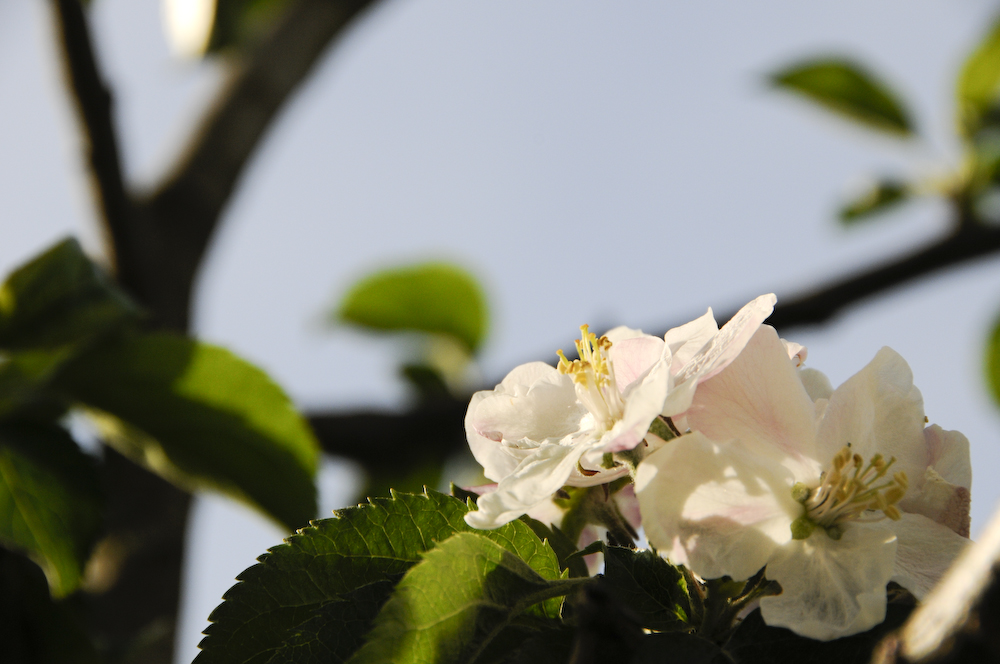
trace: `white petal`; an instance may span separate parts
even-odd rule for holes
[[[664,343],[662,339],[648,335],[638,336],[612,343],[609,353],[619,390],[624,393],[627,388],[637,380],[641,378],[663,357]]]
[[[628,339],[646,337],[652,336],[644,333],[641,330],[630,328],[626,326],[618,326],[606,332],[603,336],[605,336],[612,342],[612,346]]]
[[[604,451],[613,452],[634,448],[643,440],[652,422],[662,411],[667,394],[670,381],[669,365],[666,360],[661,359],[638,381],[630,386],[624,395],[625,406],[623,416],[604,437]]]
[[[919,599],[923,599],[965,547],[971,544],[970,540],[957,534],[947,527],[939,524],[921,515],[904,513],[901,520],[887,523],[897,534],[898,544],[895,562],[895,570],[891,580],[896,582],[911,592]]]
[[[649,542],[677,563],[685,564],[705,579],[728,575],[737,579],[748,578],[760,570],[779,546],[791,539],[790,523],[804,511],[791,497],[792,475],[780,465],[761,463],[760,459],[737,440],[717,445],[700,433],[692,433],[672,441],[642,461],[638,468],[635,487],[642,515],[644,529]]]
[[[773,328],[762,325],[743,351],[727,369],[699,386],[687,416],[687,425],[714,440],[740,439],[745,445],[754,446],[761,454],[772,454],[782,457],[800,481],[815,482],[821,469],[816,460],[815,438],[816,434],[815,408]]]
[[[585,440],[575,444],[562,445],[556,444],[543,444],[536,452],[519,464],[512,473],[500,481],[496,491],[482,496],[478,501],[478,510],[465,514],[465,521],[472,527],[482,529],[493,529],[501,526],[550,500],[551,496],[565,484],[582,455],[594,446],[598,441]]]
[[[783,590],[782,594],[761,599],[762,616],[768,625],[786,627],[803,636],[820,640],[829,640],[865,631],[883,622],[886,610],[886,586],[892,575],[897,542],[892,530],[879,526],[850,524],[845,529],[840,540],[834,540],[819,528],[806,540],[793,540],[780,549],[767,565],[766,576],[779,582]]]
[[[970,532],[970,517],[971,495],[969,489],[963,486],[957,486],[945,480],[931,467],[925,471],[922,485],[918,491],[909,490],[898,507],[906,512],[923,515],[931,520],[948,528],[962,537],[968,537]]]
[[[828,377],[820,371],[810,368],[803,368],[799,370],[799,376],[807,393],[813,401],[820,399],[829,399],[834,391]]]
[[[534,363],[519,367],[513,371],[532,379],[530,383],[523,380],[512,381],[510,376],[496,389],[477,402],[474,412],[470,403],[469,419],[471,426],[481,435],[489,439],[515,441],[525,438],[538,442],[548,439],[559,439],[579,430],[581,420],[587,412],[578,400],[572,379],[544,363]]]
[[[672,329],[666,333],[664,340],[672,355],[672,372],[677,373],[688,363],[718,334],[719,329],[710,307],[706,314],[688,323]]]
[[[808,355],[808,349],[804,346],[795,342],[790,342],[784,339],[780,339],[786,351],[796,367],[801,368]]]
[[[830,398],[820,429],[819,440],[821,460],[831,459],[847,442],[866,462],[874,453],[881,453],[887,459],[895,456],[896,462],[891,470],[907,472],[912,487],[918,488],[930,460],[923,433],[924,417],[922,397],[912,381],[912,372],[903,358],[889,347],[883,347],[871,362],[837,389]]]
[[[512,472],[520,460],[508,452],[502,444],[499,439],[495,440],[479,433],[472,423],[479,404],[494,393],[488,391],[481,391],[473,394],[465,419],[465,428],[468,442],[474,457],[484,470],[484,474],[487,478],[498,481]],[[495,436],[502,438],[498,431]]]
[[[954,485],[970,489],[972,479],[969,446],[969,441],[964,435],[957,431],[945,430],[935,424],[924,429],[924,436],[928,451],[930,464],[944,480]]]
[[[740,353],[766,318],[772,313],[776,298],[772,293],[757,298],[740,309],[719,331],[681,370],[677,375],[678,383],[688,380],[695,379],[702,381],[712,377],[731,363]]]

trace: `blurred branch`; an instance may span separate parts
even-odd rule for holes
[[[129,253],[149,266],[139,291],[169,327],[186,329],[191,287],[202,258],[223,211],[234,192],[247,163],[285,101],[302,82],[331,41],[373,0],[299,0],[288,9],[270,35],[249,53],[238,59],[227,83],[193,135],[192,142],[169,176],[148,196],[138,201],[140,221],[147,231],[147,245]]]
[[[884,265],[835,280],[806,294],[778,304],[768,321],[784,334],[788,329],[827,322],[847,308],[892,288],[941,270],[1000,251],[1000,229],[976,224],[961,224],[954,233],[919,250],[892,260]],[[389,456],[405,448],[409,453],[446,454],[455,450],[455,432],[460,430],[468,399],[455,399],[449,407],[439,407],[434,410],[415,410],[408,413],[312,414],[310,419],[327,453],[346,457],[367,465],[385,464]],[[721,316],[721,321],[731,316]]]
[[[82,128],[81,135],[91,177],[102,213],[110,259],[113,266],[117,267],[116,248],[130,245],[128,237],[131,226],[132,205],[123,180],[118,143],[112,117],[112,97],[98,69],[89,28],[81,2],[77,0],[53,0],[59,40],[65,72]]]

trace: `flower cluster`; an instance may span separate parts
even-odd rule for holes
[[[682,565],[702,579],[750,579],[762,571],[782,592],[759,600],[764,621],[815,639],[832,639],[870,629],[886,617],[886,585],[893,581],[922,599],[969,540],[970,467],[968,441],[962,434],[927,425],[922,400],[907,363],[890,348],[883,348],[870,363],[835,390],[821,372],[803,367],[807,349],[779,338],[773,328],[763,324],[776,302],[772,294],[753,300],[720,330],[710,312],[660,338],[619,326],[600,338],[584,327],[572,361],[561,350],[557,367],[538,362],[517,367],[493,390],[474,394],[465,422],[470,448],[495,486],[465,518],[475,528],[495,528],[526,513],[551,510],[553,496],[565,495],[569,488],[601,485],[633,488],[643,529],[650,544],[673,564]]]

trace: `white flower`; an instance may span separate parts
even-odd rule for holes
[[[651,424],[659,415],[675,415],[689,408],[697,384],[730,364],[773,308],[774,295],[765,295],[749,303],[720,331],[711,313],[668,333],[663,340],[623,326],[598,339],[584,325],[582,339],[576,344],[580,359],[571,361],[562,355],[557,369],[538,361],[517,367],[494,390],[475,393],[464,420],[470,448],[488,478],[499,483],[496,491],[480,498],[479,509],[466,515],[466,522],[477,528],[496,528],[541,504],[564,485],[583,487],[607,483],[628,474],[629,468],[611,455],[635,448],[646,439]]]
[[[832,639],[867,630],[885,619],[887,582],[894,580],[921,599],[968,541],[968,491],[971,481],[968,442],[960,433],[926,427],[922,401],[906,362],[892,350],[884,347],[869,364],[830,395],[812,400],[790,356],[771,327],[762,326],[738,358],[722,373],[700,386],[685,421],[694,432],[671,442],[641,462],[635,483],[647,539],[663,554],[705,578],[748,578],[766,566],[766,577],[780,582],[783,593],[760,601],[766,623],[786,627],[812,639]]]

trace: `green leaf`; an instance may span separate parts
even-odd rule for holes
[[[24,551],[44,569],[54,596],[67,595],[78,586],[92,546],[99,535],[102,523],[102,503],[96,466],[92,458],[83,453],[65,430],[55,425],[0,422],[0,538],[5,546]]]
[[[426,553],[423,560],[408,572],[380,613],[366,643],[349,661],[353,664],[402,664],[428,662],[439,664],[475,662],[480,653],[515,619],[532,606],[549,599],[565,595],[584,581],[578,580],[556,581],[545,579],[511,551],[476,533],[458,533]]]
[[[65,347],[59,350],[20,351],[6,356],[0,355],[0,417],[6,416],[14,411],[28,407],[51,398],[51,395],[44,394],[44,389],[50,379],[64,362],[73,354],[72,349]]]
[[[577,553],[577,547],[558,527],[550,526],[528,516],[524,515],[518,519],[527,524],[539,539],[548,542],[557,556],[561,569],[568,570],[571,578],[585,577],[590,575],[583,557],[572,555]],[[456,488],[453,484],[453,495]]]
[[[1000,405],[1000,317],[995,322],[991,336],[986,349],[986,368],[987,380],[995,401]]]
[[[906,183],[894,180],[883,180],[876,183],[860,196],[843,207],[839,215],[842,224],[849,226],[891,209],[908,199],[912,193]]]
[[[958,78],[956,94],[957,100],[959,130],[964,137],[971,138],[978,132],[989,109],[996,102],[1000,88],[1000,19],[993,25],[985,37],[967,59]]]
[[[386,580],[365,585],[318,607],[306,621],[290,630],[291,634],[266,662],[270,664],[327,664],[344,662],[364,644],[365,637],[371,629],[374,620],[390,596],[397,581]]]
[[[317,520],[259,558],[259,562],[239,575],[240,582],[225,593],[224,602],[213,611],[197,664],[264,664],[273,653],[295,641],[297,628],[313,618],[324,604],[338,600],[364,586],[398,578],[421,559],[422,554],[457,532],[478,532],[520,557],[544,579],[560,578],[559,562],[551,548],[539,540],[525,524],[515,521],[492,531],[475,531],[463,521],[469,509],[461,500],[432,491],[420,495],[393,493],[391,498],[372,498],[366,505],[336,511],[336,518]],[[322,627],[314,623],[310,629],[317,630]]]
[[[909,114],[887,86],[862,67],[844,59],[830,58],[813,60],[794,65],[770,76],[774,85],[796,93],[846,118],[862,124],[869,128],[908,138],[914,131]]]
[[[49,349],[86,340],[134,319],[138,310],[119,289],[113,285],[103,272],[86,257],[76,239],[66,239],[14,271],[0,288],[0,347],[11,350]]]
[[[470,274],[459,268],[445,263],[425,263],[425,264],[382,271],[361,280],[352,287],[342,302],[336,315],[341,320],[374,330],[395,331],[417,331],[451,336],[462,343],[471,353],[478,349],[487,331],[488,317],[484,294],[476,281]]]
[[[96,652],[80,626],[75,621],[70,610],[61,603],[53,602],[44,575],[34,563],[19,555],[0,548],[0,645],[3,662],[15,664],[100,664]]]
[[[119,338],[93,349],[68,363],[53,381],[52,388],[93,410],[109,444],[172,481],[189,488],[209,486],[251,503],[291,529],[304,525],[316,514],[316,493],[313,480],[317,465],[318,445],[305,420],[296,412],[285,394],[264,372],[226,350],[179,336],[162,333]]]
[[[634,550],[620,547],[608,546],[604,548],[605,560],[604,578],[608,588],[621,602],[637,614],[643,627],[659,631],[665,631],[691,628],[688,622],[691,612],[686,582],[681,571],[650,550]]]

